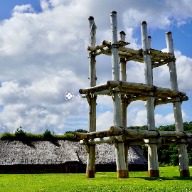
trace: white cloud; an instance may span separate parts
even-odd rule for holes
[[[192,58],[187,57],[184,55],[182,55],[180,51],[177,51],[176,54],[176,58],[177,58],[176,62],[177,66],[178,80],[179,89],[184,91],[187,92],[192,92],[192,88],[191,84],[192,80]]]
[[[19,127],[23,127],[24,131],[36,133],[41,132],[41,133],[47,129],[48,129],[57,133],[63,133],[71,128],[66,126],[71,120],[74,121],[79,118],[83,119],[87,114],[87,108],[85,102],[80,99],[76,98],[64,104],[57,105],[53,105],[48,103],[45,105],[41,105],[41,104],[30,106],[26,104],[9,104],[3,107],[0,113],[1,130],[0,132],[8,131],[13,132]],[[78,129],[79,127],[78,125],[73,125],[72,130]],[[87,129],[87,124],[82,121],[84,123],[84,127],[79,126],[84,129]]]
[[[155,119],[156,125],[157,127],[161,125],[165,125],[174,124],[175,122],[174,118],[174,114],[172,113],[170,113],[166,115],[159,114],[155,114]]]
[[[131,105],[129,110],[129,108],[128,107],[127,121],[127,125],[130,126],[142,126],[147,125],[147,112],[145,108],[144,107],[144,102],[137,102]],[[158,127],[162,125],[166,125],[175,124],[174,114],[172,105],[171,104],[167,105],[169,106],[165,105],[160,106],[160,111],[155,110],[155,126]],[[182,117],[184,122],[189,120],[187,114],[182,109]],[[162,111],[164,111],[161,113],[159,112]],[[158,108],[159,110],[159,107]]]
[[[2,108],[0,113],[0,117],[1,127],[4,127],[3,132],[5,128],[9,130],[14,130],[20,126],[21,126],[27,131],[37,132],[41,132],[47,128],[54,129],[55,132],[60,133],[67,131],[66,124],[71,120],[75,121],[74,117],[79,118],[85,118],[82,116],[87,116],[87,102],[79,96],[78,89],[85,86],[83,82],[84,81],[80,82],[78,78],[72,72],[68,71],[61,71],[56,74],[51,74],[47,75],[47,77],[36,82],[35,81],[30,85],[28,84],[25,86],[16,82],[11,81],[2,83],[0,89],[0,101]],[[65,93],[70,93],[74,95],[72,99],[67,100]],[[83,128],[87,130],[87,126]],[[73,126],[76,130],[77,127]]]
[[[88,77],[88,63],[86,47],[88,43],[89,35],[88,17],[93,14],[97,27],[97,43],[101,43],[103,39],[110,40],[111,36],[110,31],[110,11],[115,10],[118,12],[118,31],[124,30],[127,34],[127,41],[131,42],[130,47],[137,49],[141,47],[138,44],[138,37],[134,37],[135,29],[139,27],[139,23],[143,20],[148,20],[149,27],[158,28],[164,28],[170,25],[174,20],[174,24],[181,24],[191,17],[191,5],[186,0],[178,1],[150,1],[147,5],[144,1],[134,0],[127,1],[123,0],[118,1],[114,0],[99,1],[79,0],[40,0],[42,13],[35,13],[32,5],[27,5],[15,6],[12,17],[0,23],[0,65],[1,69],[0,80],[1,84],[0,91],[0,103],[2,107],[0,114],[0,119],[2,131],[9,130],[14,130],[20,125],[28,131],[39,132],[48,128],[52,129],[56,132],[61,133],[71,128],[71,130],[81,128],[87,129],[88,105],[86,101],[79,98],[78,89],[89,86]],[[177,61],[179,86],[182,90],[187,91],[191,90],[190,81],[191,78],[190,73],[192,64],[191,59],[176,51]],[[107,128],[113,124],[113,116],[111,110],[113,106],[112,101],[105,97],[103,99],[99,98],[97,103],[104,106],[99,112],[97,126],[99,130],[103,129],[103,124]],[[105,82],[111,78],[111,58],[99,57],[97,63],[98,84]],[[127,69],[127,81],[144,82],[144,65],[139,63],[128,62]],[[146,124],[146,112],[138,103],[135,110],[130,109],[129,119],[130,125],[142,125]],[[168,70],[162,67],[156,74],[154,78],[159,85],[166,86],[169,82]],[[69,102],[65,100],[65,92],[74,92],[75,98]],[[180,12],[180,5],[183,4],[186,11]],[[163,119],[160,115],[158,118]]]
[[[157,127],[163,125],[175,124],[174,113],[169,113],[164,115],[160,114],[155,114],[155,119],[156,125]],[[183,122],[185,122],[187,119],[188,118],[185,112],[183,110],[182,113]]]
[[[33,7],[29,4],[25,4],[27,5],[16,5],[13,10],[13,14],[22,13],[31,13],[29,12],[33,13],[34,11]]]
[[[113,113],[110,111],[106,111],[106,112],[99,114],[97,118],[97,131],[103,130],[107,130],[112,126],[114,125],[113,118]]]
[[[160,1],[155,1],[151,0],[146,3],[145,1],[133,0],[135,1],[132,0],[128,3],[130,3],[129,9],[126,9],[128,10],[124,12],[124,19],[130,27],[137,27],[140,22],[142,21],[146,21],[148,22],[150,27],[159,28],[165,28],[173,24],[182,25],[180,24],[185,24],[187,20],[191,18],[191,16],[190,12],[192,11],[192,7],[189,1],[190,0],[172,0],[168,1],[164,0]],[[187,10],[181,12],[181,6],[183,10]]]
[[[65,102],[65,93],[70,92],[76,95],[78,95],[78,91],[80,87],[85,87],[85,84],[83,80],[79,82],[79,79],[73,72],[65,70],[61,71],[59,71],[55,74],[49,74],[48,73],[46,77],[42,77],[42,79],[37,81],[32,81],[30,85],[28,84],[26,85],[20,84],[17,82],[10,81],[2,83],[0,89],[0,102],[3,104],[20,103],[31,104],[37,105],[38,103],[45,104],[57,104]]]
[[[131,109],[128,114],[127,117],[127,126],[142,126],[147,125],[147,114],[146,110],[135,108],[133,109]]]

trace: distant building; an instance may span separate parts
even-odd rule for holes
[[[75,172],[85,172],[86,166],[86,162],[87,154],[85,146],[81,146],[78,142],[66,141],[60,140],[56,142],[44,141],[36,141],[28,143],[24,143],[20,141],[0,141],[0,173],[32,173],[55,172],[60,172],[64,173]],[[96,172],[107,171],[116,171],[115,149],[114,145],[110,144],[101,144],[96,146]],[[128,158],[129,170],[147,170],[147,160],[143,157],[142,150],[137,146],[133,146],[129,148]]]

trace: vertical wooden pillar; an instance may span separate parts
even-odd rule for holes
[[[120,60],[120,79],[122,82],[126,82],[127,81],[126,66],[126,59],[122,58]],[[122,99],[122,125],[125,129],[127,126],[127,106],[126,99]],[[124,31],[121,31],[120,34],[120,39],[121,41],[125,41],[125,37],[126,35]]]
[[[111,25],[112,35],[112,45],[111,49],[112,55],[112,79],[118,81],[119,81],[119,72],[120,74],[119,65],[118,47],[117,40],[117,12],[113,11],[110,16]],[[117,173],[117,177],[120,178],[127,178],[128,176],[127,166],[125,160],[125,152],[124,143],[116,143],[115,148],[116,146],[116,159]],[[114,105],[114,125],[117,126],[122,126],[122,118],[121,113],[122,115],[121,104],[121,98],[119,94],[118,93],[114,93],[113,101]]]
[[[149,53],[150,44],[147,33],[147,25],[146,21],[143,21],[141,26],[142,40],[143,55],[144,59],[145,67],[145,80],[147,85],[153,85],[153,79],[152,70],[151,59]],[[157,149],[156,140],[151,138],[150,143],[148,146],[148,175],[151,177],[159,177],[158,157],[157,153]],[[146,109],[147,107],[147,118],[148,130],[155,130],[155,126],[154,109],[154,101],[153,92],[151,92],[150,95],[151,96],[147,98]]]
[[[188,162],[188,157],[186,144],[179,144],[178,148],[179,158],[179,164],[180,176],[183,177],[190,177],[189,167]],[[174,114],[176,131],[184,131],[183,124],[182,114],[181,109],[181,102],[179,98],[177,98],[177,101],[173,103]],[[168,63],[168,64],[170,75],[171,89],[177,91],[178,91],[177,75],[176,70],[175,62],[173,61],[171,62]],[[166,40],[168,52],[172,54],[174,58],[174,48],[173,44],[172,33],[171,32],[167,32],[166,35]]]
[[[122,127],[126,128],[127,126],[127,112],[128,100],[125,98],[121,98],[122,115]],[[127,80],[126,67],[126,60],[125,58],[121,58],[120,61],[120,80],[124,82],[128,81]],[[128,173],[127,174],[129,177],[128,164],[128,147],[129,149],[128,145],[125,145],[125,161],[127,168]],[[125,42],[125,39],[126,35],[124,31],[121,31],[120,34],[120,40]]]
[[[92,95],[88,95],[89,109],[89,132],[93,132],[96,131],[96,96]],[[94,178],[95,176],[95,145],[91,145],[89,146],[88,147],[88,155],[87,159],[86,176],[88,178]],[[89,59],[89,71],[90,87],[92,87],[96,85],[96,64],[95,55],[91,53],[90,52]],[[90,35],[90,45],[93,49],[95,47],[96,37],[96,26],[94,20],[95,19],[91,16],[89,17]]]

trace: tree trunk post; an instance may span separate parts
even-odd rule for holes
[[[116,11],[112,11],[110,17],[111,26],[112,36],[112,43],[111,47],[112,57],[112,79],[116,81],[119,81],[119,72],[120,74],[119,65],[118,47],[117,40],[117,13]],[[117,142],[115,145],[116,149],[116,159],[117,173],[117,177],[120,178],[127,178],[128,176],[127,166],[125,160],[125,151],[124,144],[122,141],[121,143]],[[117,126],[122,126],[122,119],[121,95],[117,94],[119,93],[114,93],[113,97],[114,109],[114,125]]]
[[[145,80],[147,85],[153,85],[153,77],[152,70],[151,59],[149,54],[150,44],[150,39],[147,34],[147,25],[146,21],[143,21],[141,26],[142,42],[143,54],[145,66]],[[150,143],[148,146],[148,175],[151,177],[159,177],[158,157],[157,150],[156,139],[152,139],[151,138]],[[151,96],[147,98],[147,104],[146,102],[147,112],[147,118],[148,130],[155,130],[155,126],[154,109],[154,101],[153,92],[150,93]]]
[[[87,97],[89,104],[89,132],[95,132],[96,130],[96,96],[94,95],[88,95]],[[88,148],[87,166],[86,169],[86,177],[89,178],[94,178],[95,176],[95,145],[89,145]],[[96,62],[95,55],[91,53],[89,55],[89,71],[90,87],[92,87],[96,85]],[[94,19],[91,15],[88,20],[89,20],[90,34],[90,47],[94,48],[95,47],[96,39],[96,26],[94,20]]]
[[[168,52],[172,54],[173,58],[173,61],[168,63],[169,71],[170,75],[171,89],[175,91],[178,91],[178,87],[177,78],[176,68],[174,58],[174,47],[173,43],[172,34],[171,32],[167,32],[166,35],[166,40]],[[190,177],[190,175],[188,161],[187,147],[186,144],[179,144],[178,146],[179,162],[179,166],[180,176],[183,177]],[[175,122],[175,127],[177,131],[184,131],[183,124],[182,114],[181,109],[181,102],[179,98],[178,97],[178,101],[174,102],[173,103],[174,114]]]
[[[125,129],[127,126],[127,112],[128,102],[126,98],[121,98],[122,115],[122,124]],[[120,60],[120,79],[122,82],[126,82],[127,81],[126,66],[126,59],[122,58]],[[128,149],[129,149],[128,145],[125,145],[125,160],[127,168],[128,173],[127,174],[129,178],[128,162]],[[125,42],[126,33],[123,31],[121,31],[120,34],[120,40]]]

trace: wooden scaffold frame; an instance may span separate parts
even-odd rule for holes
[[[148,173],[149,177],[159,177],[157,146],[164,144],[177,144],[179,153],[179,169],[181,177],[190,177],[187,150],[187,144],[192,143],[192,134],[184,133],[181,109],[181,102],[189,100],[185,93],[179,92],[178,87],[173,42],[171,31],[166,33],[166,42],[168,51],[167,53],[152,49],[151,46],[151,38],[147,33],[147,24],[144,20],[141,24],[141,32],[142,48],[139,50],[124,47],[130,43],[125,42],[125,32],[121,31],[120,34],[120,39],[118,42],[117,31],[117,12],[112,11],[110,17],[112,38],[111,42],[104,40],[101,45],[96,46],[96,27],[93,16],[89,17],[90,37],[90,46],[88,46],[89,56],[89,71],[90,87],[85,89],[80,89],[80,93],[85,95],[89,104],[89,128],[88,133],[76,133],[76,137],[80,140],[80,143],[85,145],[88,153],[87,161],[86,176],[87,178],[91,178],[95,177],[95,145],[102,143],[114,143],[116,150],[116,156],[117,178],[126,178],[129,176],[128,171],[128,161],[127,157],[128,151],[128,146],[144,144],[148,146]],[[114,125],[107,131],[96,132],[96,105],[97,95],[107,95],[112,96],[114,105]],[[139,100],[146,101],[147,118],[148,130],[133,130],[127,128],[127,108],[130,103]],[[156,130],[155,125],[154,110],[156,105],[166,104],[169,103],[173,103],[174,116],[175,120],[175,131],[161,131]],[[102,85],[96,85],[96,56],[101,54],[112,56],[112,80]],[[131,60],[138,62],[143,62],[145,66],[145,84],[127,82],[126,77],[126,63]],[[162,66],[162,65],[168,64],[170,75],[171,89],[153,86],[153,68]]]

